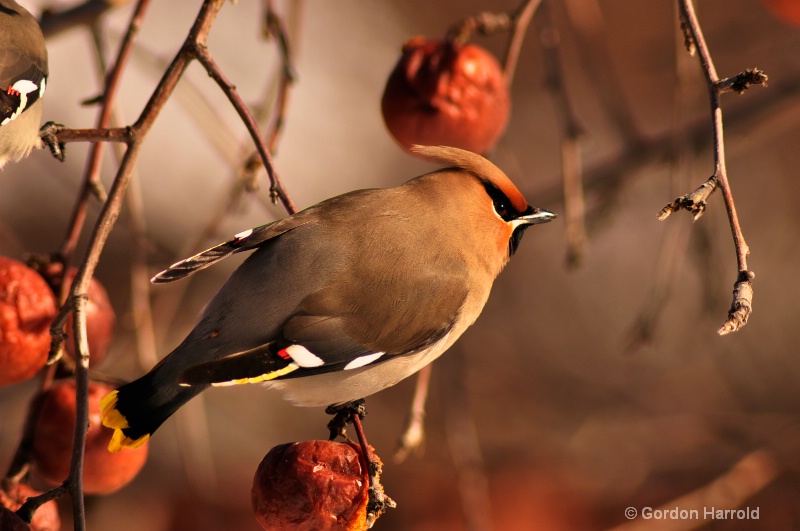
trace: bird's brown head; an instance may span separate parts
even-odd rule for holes
[[[535,224],[546,223],[555,219],[556,215],[548,211],[530,206],[520,191],[503,171],[487,159],[475,153],[457,148],[445,146],[421,146],[417,145],[412,147],[412,151],[428,159],[471,174],[480,181],[491,203],[494,212],[505,224],[507,231],[504,235],[508,242],[509,256],[515,252],[525,229]]]

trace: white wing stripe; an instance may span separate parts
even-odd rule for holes
[[[365,355],[358,357],[349,362],[342,370],[349,370],[359,368],[369,364],[375,361],[386,353],[383,352],[376,353]]]

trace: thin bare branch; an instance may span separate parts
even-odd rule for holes
[[[213,59],[204,43],[197,43],[192,49],[192,54],[204,67],[210,76],[222,89],[246,126],[259,153],[271,183],[271,190],[282,203],[287,211],[291,214],[297,211],[296,207],[284,187],[280,178],[275,169],[270,152],[259,130],[258,125],[233,84],[227,78]]]
[[[282,19],[275,10],[271,0],[267,0],[265,4],[264,27],[264,34],[275,39],[277,43],[281,64],[280,74],[275,98],[273,114],[265,134],[265,141],[269,153],[274,154],[282,132],[291,89],[296,79],[293,57],[286,28]],[[245,161],[241,170],[241,178],[246,184],[249,191],[256,189],[256,173],[263,165],[262,158],[259,151],[255,150]],[[271,195],[274,203],[276,197],[273,191]]]
[[[511,33],[503,59],[503,68],[504,76],[508,85],[512,84],[524,38],[531,20],[542,0],[523,0],[519,8],[512,13],[501,13],[483,12],[467,18],[450,28],[446,36],[447,40],[460,45],[467,43],[474,33],[488,35],[503,31],[510,31]]]
[[[598,0],[567,0],[563,2],[574,31],[583,68],[593,80],[593,90],[600,99],[603,107],[609,114],[611,120],[626,145],[637,146],[642,142],[642,135],[626,99],[622,76],[617,75],[606,33],[604,17]]]
[[[673,223],[667,225],[664,237],[661,242],[655,264],[655,269],[648,296],[627,333],[625,349],[627,353],[633,353],[643,346],[651,344],[656,334],[658,323],[664,312],[672,290],[675,274],[683,265],[690,239],[690,232],[685,224]],[[685,122],[685,115],[704,104],[692,89],[697,83],[699,74],[691,57],[684,53],[685,36],[676,36],[675,47],[675,75],[672,124],[672,130],[679,131]],[[671,160],[670,169],[671,189],[682,190],[688,187],[695,154],[688,138],[675,134],[672,139],[676,150],[676,156]],[[711,268],[700,268],[701,275]]]
[[[585,206],[583,186],[581,149],[580,142],[583,132],[567,93],[560,58],[560,36],[552,21],[549,4],[545,3],[540,7],[537,18],[539,38],[542,49],[545,74],[545,85],[551,95],[561,126],[561,161],[564,196],[566,237],[567,241],[567,264],[574,267],[580,265],[585,255],[587,240],[585,221]]]
[[[727,174],[724,145],[722,111],[719,97],[722,92],[730,91],[743,92],[752,84],[765,84],[768,76],[756,69],[747,70],[732,78],[720,80],[713,62],[694,8],[693,0],[678,0],[679,12],[683,30],[696,49],[708,88],[713,127],[712,141],[714,160],[714,173],[706,182],[693,192],[677,199],[663,209],[659,214],[659,219],[664,219],[677,209],[686,209],[693,213],[693,219],[699,218],[705,209],[708,196],[717,188],[721,190],[726,208],[735,248],[739,273],[733,291],[733,299],[728,315],[728,319],[719,330],[720,335],[735,331],[745,325],[752,310],[752,281],[754,274],[747,268],[747,257],[749,248],[745,241],[738,218],[733,196]]]
[[[83,190],[74,208],[68,228],[67,234],[59,252],[60,259],[65,263],[65,273],[70,263],[85,221],[88,204],[93,190],[97,189],[102,165],[102,158],[105,146],[105,142],[95,142],[90,151],[83,183]],[[151,0],[139,0],[130,22],[125,36],[122,42],[114,65],[107,77],[103,93],[103,103],[97,123],[97,130],[104,130],[108,128],[117,93],[121,84],[123,74],[130,58],[135,40]],[[126,131],[126,135],[130,138],[130,131]],[[59,142],[65,142],[59,137]]]
[[[54,133],[58,142],[62,143],[81,142],[106,142],[129,143],[133,140],[133,130],[129,128],[106,128],[84,129],[73,129],[63,128]]]
[[[450,356],[444,357],[439,363],[444,366],[448,376],[444,396],[444,425],[450,453],[458,478],[458,486],[464,516],[469,530],[489,530],[493,529],[489,483],[482,451],[474,418],[470,411],[466,383],[465,366],[463,352],[452,352]]]
[[[60,299],[63,303],[59,314],[51,329],[53,344],[49,358],[50,363],[58,359],[63,348],[64,334],[63,327],[69,314],[74,312],[73,331],[77,356],[75,368],[76,392],[76,411],[72,458],[68,477],[61,486],[36,497],[29,498],[18,512],[29,522],[36,509],[42,504],[67,492],[71,493],[74,529],[80,531],[85,529],[86,523],[83,490],[83,469],[85,444],[89,423],[88,398],[88,380],[89,358],[85,312],[88,284],[100,253],[93,260],[88,256],[80,268],[67,296],[67,287],[62,278]],[[104,129],[108,125],[103,116],[112,103],[134,39],[149,4],[149,0],[140,0],[132,16],[126,37],[121,46],[115,67],[108,79],[106,86],[104,111],[98,121],[98,129]],[[70,260],[84,221],[86,206],[92,195],[99,196],[99,173],[89,170],[84,181],[84,185],[73,214],[72,221],[59,256],[63,263],[62,275],[67,273]],[[38,415],[38,407],[31,407],[26,424]],[[54,367],[50,366],[45,372],[44,386],[52,376]],[[21,451],[26,441],[24,436],[19,447]]]
[[[421,369],[418,373],[412,403],[406,425],[397,448],[394,455],[395,462],[399,463],[404,461],[411,453],[420,449],[425,439],[425,425],[424,425],[426,406],[431,375],[433,364],[429,364]]]
[[[457,45],[464,45],[469,41],[474,33],[485,35],[489,35],[501,31],[507,31],[512,25],[511,15],[507,13],[502,13],[482,12],[467,18],[463,20],[449,29],[447,34],[446,39]]]
[[[46,38],[52,37],[62,32],[73,28],[79,25],[84,25],[88,26],[94,24],[104,14],[112,8],[121,6],[125,2],[121,1],[97,0],[86,0],[83,2],[59,11],[48,9],[42,12],[39,22],[43,33]]]
[[[525,0],[518,10],[511,17],[511,23],[512,33],[505,54],[503,65],[504,75],[507,83],[510,87],[515,75],[520,53],[527,29],[533,16],[540,4],[542,0]]]
[[[131,313],[134,325],[134,334],[140,366],[149,367],[157,364],[156,351],[155,332],[150,301],[150,278],[147,259],[149,246],[141,185],[138,173],[135,169],[126,196],[132,235],[131,286]],[[103,42],[102,25],[94,24],[91,28],[98,70],[102,78],[106,78],[108,74],[108,63]],[[112,111],[111,125],[127,123],[118,104]],[[117,166],[124,156],[125,146],[116,143],[113,147]]]

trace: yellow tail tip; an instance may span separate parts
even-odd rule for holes
[[[146,434],[136,439],[132,439],[126,436],[121,429],[115,429],[114,433],[108,445],[108,451],[114,453],[118,452],[124,448],[134,449],[139,447],[146,443],[149,440],[150,434]]]
[[[124,434],[122,430],[130,427],[127,419],[116,408],[118,401],[118,390],[114,390],[103,398],[99,404],[101,411],[101,420],[103,425],[114,430],[112,437],[108,445],[109,452],[117,452],[124,448],[136,449],[146,443],[151,434],[146,434],[136,439],[132,439]]]
[[[101,421],[104,426],[114,429],[123,429],[129,427],[128,421],[116,408],[118,400],[118,390],[114,390],[103,398],[101,400],[99,404],[101,411]]]

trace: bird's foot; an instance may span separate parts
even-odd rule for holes
[[[43,145],[48,147],[55,158],[62,162],[64,161],[66,148],[66,144],[58,141],[57,134],[61,131],[67,129],[64,125],[49,121],[42,126],[39,131],[39,135]]]
[[[334,415],[327,425],[330,432],[329,440],[333,440],[340,436],[349,442],[350,440],[346,433],[347,424],[353,423],[354,416],[358,416],[360,420],[364,418],[366,414],[365,399],[359,399],[341,404],[332,404],[325,409],[326,414]]]

